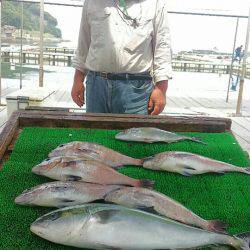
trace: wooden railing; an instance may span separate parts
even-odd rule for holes
[[[174,71],[193,72],[207,73],[230,74],[230,63],[205,62],[197,61],[190,61],[172,60],[172,66]],[[55,66],[66,66],[71,67],[75,51],[73,49],[55,48],[46,48],[43,55],[45,64]],[[22,59],[23,64],[38,65],[39,63],[39,52],[35,51],[24,51],[21,56],[20,52],[2,52],[2,61],[7,62],[19,64]],[[241,67],[237,62],[233,67],[233,74],[239,74],[241,71]],[[246,70],[246,77],[250,79],[250,64],[248,64]]]

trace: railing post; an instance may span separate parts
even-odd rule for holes
[[[233,74],[232,70],[233,66],[234,52],[235,52],[236,42],[238,30],[239,18],[237,18],[236,27],[234,41],[233,50],[231,60],[231,65],[229,77],[227,92],[226,101],[227,103],[229,100],[229,91],[231,83],[232,74]]]
[[[1,68],[2,66],[2,61],[1,57],[2,59],[2,55],[1,46],[2,46],[1,39],[1,33],[0,35],[0,106],[2,103],[2,83],[1,81],[2,77],[1,73],[2,74]],[[0,0],[0,34],[2,29],[1,25],[2,17],[1,18],[2,4],[2,0]]]
[[[246,75],[246,68],[248,52],[249,39],[250,31],[250,7],[249,10],[249,14],[247,30],[246,36],[245,49],[243,57],[242,68],[240,79],[240,83],[239,90],[238,98],[236,110],[236,116],[240,116],[241,114],[242,99],[243,95],[244,83],[244,79]]]
[[[40,3],[40,56],[39,63],[40,61],[39,70],[39,87],[43,87],[44,74],[43,65],[43,50],[44,46],[43,42],[44,32],[44,0],[41,0]]]

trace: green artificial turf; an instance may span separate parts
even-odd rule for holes
[[[61,246],[51,243],[32,234],[29,229],[30,224],[40,216],[52,209],[33,207],[25,207],[14,204],[15,197],[20,194],[23,190],[50,180],[40,176],[37,176],[31,173],[31,168],[46,158],[49,152],[60,144],[76,140],[85,141],[96,142],[133,157],[138,158],[146,157],[164,151],[173,150],[192,152],[240,166],[250,166],[249,160],[238,144],[230,133],[187,133],[187,135],[200,137],[209,145],[203,145],[192,142],[182,142],[170,144],[159,143],[153,144],[134,143],[117,141],[113,138],[118,131],[78,129],[25,128],[15,145],[14,149],[9,161],[5,164],[2,171],[0,171],[0,249],[70,249],[70,247]],[[123,173],[135,178],[147,178],[156,181],[155,189],[175,199],[205,219],[219,219],[225,221],[230,225],[229,232],[233,234],[250,231],[250,176],[238,173],[230,173],[223,175],[208,174],[197,176],[185,177],[178,174],[148,170],[136,167],[126,167],[120,170]]]

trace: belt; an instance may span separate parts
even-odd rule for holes
[[[104,72],[92,72],[95,76],[99,76],[107,80],[152,80],[152,78],[150,74],[148,73],[130,74],[126,73],[122,73],[116,74]]]

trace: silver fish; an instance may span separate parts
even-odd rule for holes
[[[98,144],[89,142],[84,142],[74,141],[76,142],[72,142],[65,144],[59,146],[49,154],[49,157],[66,156],[74,156],[80,158],[90,159],[94,160],[99,161],[114,168],[118,168],[123,166],[126,165],[132,165],[141,166],[142,164],[142,160],[129,157],[122,154],[113,150]]]
[[[121,206],[104,204],[88,204],[60,209],[47,214],[39,218],[31,225],[30,230],[34,233],[43,238],[52,242],[81,248],[100,249],[147,250],[160,249],[184,249],[197,248],[215,244],[218,245],[228,245],[240,250],[249,250],[249,234],[245,234],[245,239],[224,234],[212,232],[186,225],[167,218],[162,217],[139,210],[127,208]]]
[[[174,152],[164,152],[151,157],[145,159],[143,165],[144,168],[155,170],[159,170],[171,172],[175,172],[187,176],[202,174],[207,173],[218,173],[233,172],[237,172],[246,174],[250,175],[250,168],[239,167],[223,162],[208,158],[200,155],[184,152],[178,152],[172,151]]]
[[[126,141],[132,141],[149,143],[160,142],[170,143],[187,140],[205,144],[207,144],[194,137],[190,137],[181,135],[156,128],[152,127],[143,127],[139,128],[131,128],[119,133],[115,136],[116,139]]]
[[[105,197],[105,201],[114,203],[128,207],[141,209],[162,215],[174,220],[190,225],[202,228],[211,231],[221,232],[225,232],[227,224],[221,221],[217,220],[206,220],[200,217],[188,209],[178,202],[165,195],[155,191],[143,188],[127,187],[123,187],[108,193]]]
[[[47,159],[37,166],[33,167],[32,172],[36,174],[45,176],[52,179],[64,181],[81,181],[91,183],[95,183],[105,185],[118,185],[137,186],[152,187],[155,182],[148,180],[139,180],[131,178],[118,172],[112,168],[100,162],[95,161],[91,160],[78,159],[70,157],[54,157],[56,158]]]
[[[62,207],[82,204],[102,199],[108,194],[108,193],[122,187],[117,185],[104,185],[87,183],[79,182],[66,182],[56,181],[39,185],[25,191],[15,199],[15,203],[20,205],[33,206],[58,207]]]

